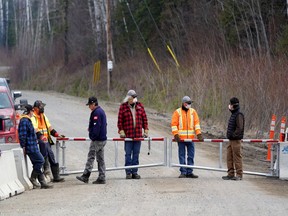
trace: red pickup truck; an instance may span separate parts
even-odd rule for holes
[[[19,105],[15,105],[14,102],[14,97],[16,100],[16,98],[21,96],[21,92],[17,92],[11,93],[9,89],[5,86],[0,86],[0,143],[14,143],[18,142],[18,133],[17,128],[18,126],[19,116],[16,112],[17,109],[19,109]]]

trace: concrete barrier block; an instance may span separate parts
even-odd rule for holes
[[[25,190],[29,190],[33,189],[33,186],[30,180],[29,179],[28,167],[29,165],[31,170],[32,169],[32,165],[28,157],[23,155],[23,149],[21,148],[17,148],[12,150],[14,154],[15,163],[16,165],[17,175],[19,180],[25,188]]]
[[[7,198],[21,193],[25,191],[24,187],[18,179],[15,161],[14,156],[14,154],[12,150],[8,150],[6,151],[2,151],[2,153],[0,157],[0,200],[6,199]]]

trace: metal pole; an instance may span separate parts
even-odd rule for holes
[[[169,167],[171,167],[172,161],[172,145],[173,141],[171,138],[171,141],[169,143],[169,147],[168,151],[169,155],[168,164],[169,162]]]
[[[223,144],[221,141],[219,144],[219,168],[222,168],[222,160],[223,148]]]
[[[164,156],[164,163],[166,167],[167,165],[167,139],[165,136],[164,141],[164,150],[163,148]]]
[[[56,140],[56,162],[59,163],[59,152],[60,144],[58,140]]]
[[[62,162],[61,173],[64,174],[65,174],[66,168],[65,158],[65,154],[66,146],[65,141],[63,141],[62,150]]]
[[[118,141],[116,141],[114,142],[115,146],[115,167],[118,167]]]

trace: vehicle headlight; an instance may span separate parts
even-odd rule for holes
[[[11,118],[6,118],[5,120],[4,118],[5,131],[10,131],[10,129],[14,127],[14,123]]]

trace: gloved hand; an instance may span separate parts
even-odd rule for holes
[[[175,134],[177,135],[174,135],[174,138],[176,142],[180,142],[181,140],[179,134]]]
[[[198,134],[197,137],[197,139],[201,142],[205,141],[204,140],[202,136],[202,134]]]
[[[122,130],[118,133],[120,134],[120,138],[125,138],[126,136],[124,130]]]
[[[143,138],[144,136],[144,138],[148,138],[148,134],[149,130],[144,130]]]

